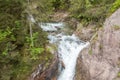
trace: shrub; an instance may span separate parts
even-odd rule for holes
[[[110,7],[114,1],[115,0],[109,0],[111,1],[107,0],[71,0],[70,12],[71,12],[72,17],[73,17],[81,21],[85,24],[87,24],[92,23],[101,25],[105,19],[106,16],[108,11],[109,11]]]
[[[32,25],[34,35],[33,33],[33,37],[34,36],[32,40],[33,40],[35,45],[31,47],[31,42],[27,42],[26,37],[28,37],[30,36],[29,31],[29,24],[27,21],[26,16],[24,12],[26,7],[23,5],[23,1],[25,0],[0,0],[0,80],[27,80],[27,78],[31,73],[34,67],[46,60],[46,58],[51,59],[52,54],[49,53],[45,48],[45,44],[47,44],[47,37],[46,33],[41,30],[36,24]],[[33,58],[35,59],[30,59]],[[30,53],[31,52],[33,53]]]
[[[120,6],[120,0],[116,0],[113,4],[111,8],[111,12],[113,12],[119,8]]]

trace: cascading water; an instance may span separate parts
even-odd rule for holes
[[[43,30],[48,32],[49,34],[48,36],[50,43],[55,44],[58,46],[58,54],[60,58],[60,59],[63,63],[64,65],[64,69],[61,69],[60,76],[59,74],[58,80],[73,80],[75,74],[75,70],[77,58],[79,54],[82,49],[89,45],[89,42],[84,42],[78,39],[74,34],[70,35],[66,35],[64,31],[63,33],[63,29],[67,28],[66,27],[64,23],[41,23],[40,25]]]

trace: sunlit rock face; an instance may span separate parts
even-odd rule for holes
[[[119,9],[114,13],[107,19],[106,20],[104,24],[102,29],[99,30],[98,35],[97,37],[96,35],[96,40],[91,41],[91,45],[89,47],[82,51],[82,52],[79,56],[77,63],[76,74],[75,78],[77,79],[75,80],[119,80],[119,78],[117,78],[118,74],[118,73],[120,70],[120,21],[119,23],[120,19],[120,9]]]

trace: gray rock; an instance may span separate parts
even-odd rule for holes
[[[119,9],[114,13],[107,19],[106,20],[105,22],[102,30],[99,30],[97,40],[95,42],[91,41],[91,46],[89,46],[89,47],[85,49],[81,52],[77,62],[76,74],[75,79],[78,80],[114,80],[118,78],[116,78],[117,76],[120,68],[119,64],[120,66],[120,59],[119,61],[120,57],[120,28],[115,29],[116,25],[118,28],[120,25],[120,9]]]

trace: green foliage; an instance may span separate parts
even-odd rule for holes
[[[52,59],[51,55],[47,50],[46,52],[45,46],[47,43],[47,37],[46,33],[41,30],[38,26],[34,24],[33,29],[33,37],[34,38],[30,39],[29,35],[30,37],[29,31],[29,27],[28,23],[26,19],[25,10],[25,0],[0,0],[0,80],[27,80],[27,78],[31,73],[33,70],[33,68],[44,61],[48,62],[51,58]],[[31,40],[33,40],[34,42],[34,46],[31,46]],[[29,39],[26,39],[27,36]],[[47,58],[48,60],[45,59]],[[47,9],[47,6],[46,7]]]
[[[6,48],[2,53],[3,55],[7,55],[8,53],[8,48],[6,46]]]
[[[119,30],[120,28],[120,26],[115,25],[113,26],[114,30]]]
[[[39,55],[44,51],[44,48],[38,48],[34,47],[30,49],[31,54],[32,58],[32,59],[37,60],[35,59],[39,59]]]
[[[118,72],[118,77],[120,77],[120,72]]]
[[[92,49],[89,49],[89,54],[92,55],[93,54]]]
[[[22,3],[18,0],[0,0],[0,8],[1,14],[3,12],[9,14],[15,14],[14,15],[16,18],[20,18],[21,12],[22,14],[23,7],[18,7],[22,5]],[[13,5],[14,4],[16,5]],[[15,12],[16,13],[14,13],[14,12]]]
[[[71,2],[70,11],[74,14],[76,14],[74,15],[81,13],[79,12],[84,12],[85,8],[85,0],[72,0]]]
[[[81,21],[82,23],[88,25],[86,24],[93,23],[99,25],[101,25],[105,19],[106,15],[107,17],[107,12],[109,11],[110,7],[114,1],[115,0],[109,0],[111,1],[107,0],[71,0],[71,5],[69,11],[70,9],[71,15],[71,16]]]
[[[38,32],[36,32],[32,34],[33,36],[32,37],[28,36],[26,36],[26,40],[30,47],[34,47],[33,43],[34,45],[34,41],[35,43],[38,36]]]
[[[39,33],[37,32],[34,33],[33,34],[32,38],[27,36],[26,39],[26,40],[30,47],[29,52],[30,50],[30,54],[32,58],[32,59],[37,60],[35,59],[40,59],[38,58],[40,54],[44,51],[44,48],[40,48],[33,44],[36,43],[39,35]]]
[[[120,8],[120,0],[116,0],[113,4],[111,8],[111,12],[113,12],[119,8]]]
[[[9,27],[5,30],[0,30],[0,42],[4,40],[5,39],[7,39],[5,38],[11,34],[11,29]]]
[[[68,10],[68,9],[70,5],[70,0],[52,0],[52,7],[53,7],[55,11],[64,10]]]
[[[51,15],[54,8],[52,6],[52,1],[54,0],[30,0],[30,4],[28,6],[28,11],[27,9],[28,13],[29,13],[33,15],[35,17],[36,21],[40,21],[38,22],[43,21],[48,21],[50,16]],[[35,6],[35,7],[34,8],[34,6]]]

